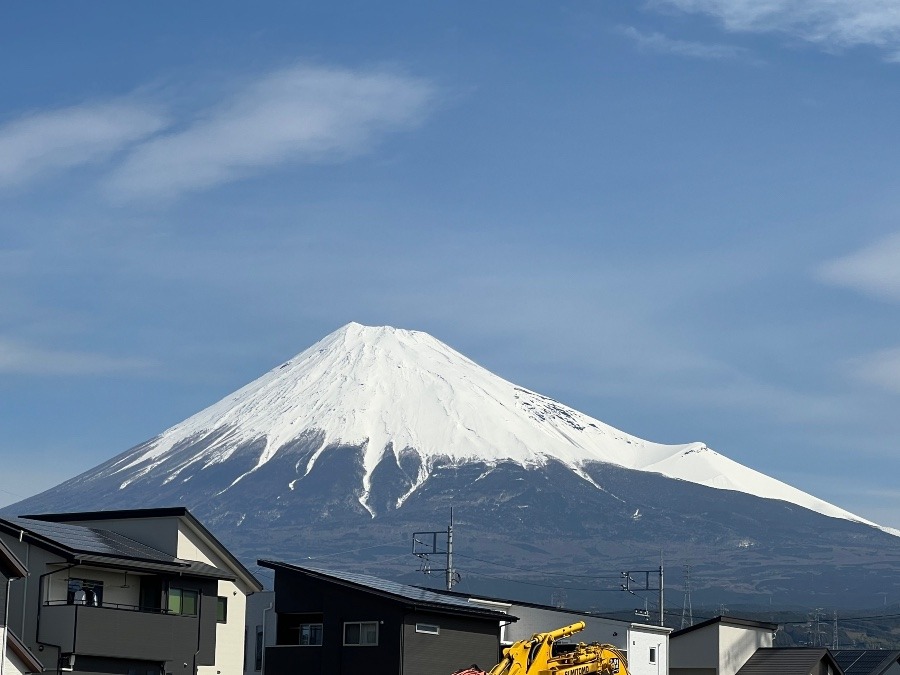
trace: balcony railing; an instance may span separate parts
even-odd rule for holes
[[[158,609],[147,610],[138,606],[110,604],[105,603],[101,606],[74,604],[64,601],[48,601],[42,609],[39,628],[41,642],[60,646],[62,653],[88,654],[98,656],[160,661],[168,661],[177,653],[192,653],[198,650],[198,617],[177,615],[166,610]]]
[[[174,612],[166,608],[154,608],[129,604],[105,602],[105,601],[98,603],[76,602],[65,600],[49,600],[44,602],[44,607],[53,606],[70,606],[87,607],[141,612],[146,613],[175,615],[184,616],[196,616],[194,615],[185,615]]]

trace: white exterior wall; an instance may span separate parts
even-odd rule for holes
[[[276,616],[274,608],[275,591],[263,591],[252,594],[247,598],[245,655],[244,660],[244,675],[259,675],[262,669],[256,669],[256,652],[257,628],[261,627],[263,631],[263,646],[274,646],[276,642]]]
[[[219,596],[227,598],[227,621],[216,625],[216,666],[198,666],[198,675],[242,675],[244,659],[244,633],[246,610],[246,597],[250,590],[235,582],[219,580],[217,592]],[[187,560],[200,561],[226,570],[229,566],[185,524],[180,521],[178,530],[177,557]]]
[[[774,638],[770,630],[756,628],[732,626],[720,623],[718,634],[718,675],[735,675],[740,669],[759,648],[772,648]]]
[[[640,628],[632,626],[628,631],[628,646],[627,651],[629,675],[668,675],[669,663],[668,630],[652,631],[648,628]],[[650,661],[651,649],[655,650],[655,661]]]

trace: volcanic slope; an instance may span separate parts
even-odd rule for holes
[[[642,537],[757,550],[779,539],[787,546],[809,526],[834,533],[835,542],[844,540],[846,528],[867,540],[896,539],[856,515],[731,460],[700,443],[663,445],[639,439],[549,398],[498,377],[426,333],[351,323],[206,409],[103,464],[13,507],[16,512],[87,510],[184,504],[211,522],[248,557],[273,552],[248,550],[266,540],[265,530],[300,536],[315,531],[318,545],[297,543],[294,550],[280,542],[282,555],[327,548],[326,539],[353,541],[337,534],[365,529],[380,536],[424,524],[450,503],[473,514],[473,533],[544,518],[531,527],[559,533],[561,519],[574,537],[586,529],[620,531],[624,521],[632,530],[619,533],[644,548]],[[790,523],[801,531],[776,533],[767,519]],[[594,513],[589,519],[572,515],[588,506]],[[710,505],[698,521],[697,504]],[[666,543],[654,541],[657,552]]]

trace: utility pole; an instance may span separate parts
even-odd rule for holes
[[[452,563],[453,537],[453,509],[451,505],[450,512],[450,520],[447,531],[447,543],[446,566],[446,590],[451,591],[454,581],[454,573]]]
[[[659,595],[659,625],[664,626],[665,615],[664,614],[664,567],[661,560],[660,566],[655,570],[644,570],[626,571],[621,573],[622,580],[621,589],[633,595],[638,595],[637,591],[658,591]],[[643,589],[639,586],[632,586],[633,583],[637,583],[632,575],[644,574],[644,582]],[[658,587],[655,589],[651,587],[650,578],[650,574],[658,574]],[[637,614],[641,613],[636,609]],[[646,598],[645,596],[638,596]],[[640,614],[644,616],[647,614]]]
[[[460,581],[459,573],[453,567],[453,511],[451,506],[450,515],[450,523],[445,531],[413,532],[412,553],[422,561],[420,569],[423,573],[441,572],[445,573],[446,590],[452,590],[452,586]],[[429,556],[437,555],[446,555],[446,564],[444,568],[432,568]],[[440,546],[444,543],[445,547]]]
[[[664,569],[661,556],[659,571],[659,626],[663,627],[665,625],[664,604]]]

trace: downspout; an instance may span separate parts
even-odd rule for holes
[[[22,622],[20,635],[25,635],[25,615],[28,584],[28,576],[26,576],[24,580],[22,612]],[[24,562],[26,569],[29,569],[30,551],[31,545],[26,543],[25,558]],[[24,530],[20,530],[19,539],[19,543],[24,543]]]
[[[198,591],[198,612],[197,649],[194,654],[193,659],[193,674],[198,675],[198,656],[202,646],[202,608],[204,593],[203,595],[202,586]],[[183,576],[180,572],[178,576]]]
[[[6,594],[4,597],[4,616],[2,642],[2,651],[0,651],[0,675],[3,675],[6,658],[8,629],[9,607],[9,596],[11,581],[8,577],[6,581]]]
[[[266,613],[274,608],[274,601],[269,604],[269,606],[263,609],[262,616],[262,647],[261,674],[264,675],[265,670],[266,640],[266,629],[267,625],[266,620]]]

